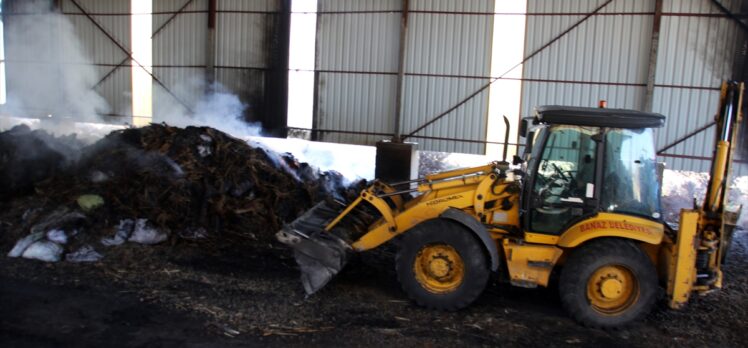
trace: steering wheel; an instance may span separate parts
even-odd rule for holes
[[[555,163],[551,163],[551,164],[558,175],[565,181],[570,181],[571,178],[566,175],[563,170],[560,169]]]

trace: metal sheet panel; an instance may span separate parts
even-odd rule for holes
[[[662,22],[653,104],[653,110],[668,116],[666,127],[656,132],[657,148],[662,148],[711,121],[716,113],[721,82],[734,76],[732,70],[738,57],[739,44],[743,35],[737,25],[729,19],[723,17],[707,16],[664,16]],[[710,129],[689,139],[666,152],[673,154],[711,158],[713,149],[714,129]],[[697,2],[665,1],[663,5],[665,12],[701,14],[716,14],[720,11],[709,1]],[[670,169],[697,171],[709,171],[710,160],[704,160],[663,157]],[[722,1],[726,7],[734,9],[739,8],[739,1]]]
[[[318,96],[316,118],[316,128],[320,129],[390,134],[394,131],[395,93],[397,77],[392,75],[369,74],[333,73],[319,73]],[[380,140],[391,138],[387,135],[371,135],[336,133],[321,133],[321,141],[370,145]]]
[[[61,0],[61,7],[66,16],[72,23],[82,47],[94,64],[110,65],[93,68],[98,72],[99,79],[102,78],[124,60],[128,56],[69,0]],[[123,48],[130,49],[130,5],[128,1],[114,0],[77,0],[78,4],[87,12],[91,13],[91,17],[113,37]],[[131,113],[131,74],[128,61],[125,67],[120,67],[95,89],[110,104],[112,114],[126,115]],[[111,117],[108,121],[119,123],[130,119],[118,117]]]
[[[104,33],[91,22],[92,18],[123,46],[128,48],[130,29],[129,2],[113,0],[80,0],[76,1],[88,12],[92,15],[90,20],[69,0],[61,0],[60,5],[63,13],[62,22],[42,17],[32,18],[37,15],[29,14],[7,17],[6,25],[13,26],[14,19],[32,20],[38,22],[36,29],[43,25],[49,25],[50,45],[33,57],[21,57],[14,53],[21,51],[13,48],[13,39],[6,43],[6,51],[8,62],[7,76],[9,80],[19,77],[29,79],[33,76],[50,76],[49,82],[50,86],[40,86],[36,89],[52,88],[51,92],[44,90],[48,103],[54,103],[54,99],[60,97],[67,101],[61,109],[67,109],[71,105],[94,102],[79,100],[88,91],[78,91],[76,87],[82,84],[92,86],[111,71],[127,57],[126,53],[115,45]],[[115,71],[95,89],[110,107],[110,112],[127,114],[130,109],[129,93],[131,84],[128,71]],[[8,13],[29,10],[27,1],[5,1],[4,6]],[[74,77],[64,77],[62,81],[56,81],[55,77],[73,73]],[[17,91],[24,95],[32,95],[40,91]],[[59,105],[45,112],[55,111],[61,112]],[[106,118],[113,122],[120,122],[124,119]],[[81,110],[89,108],[74,107],[70,110]],[[44,110],[30,110],[29,115]],[[9,85],[9,93],[14,91],[14,86]],[[78,119],[82,115],[67,115]],[[60,36],[69,32],[70,36]]]
[[[404,85],[402,128],[406,134],[424,124],[489,83],[491,57],[493,15],[471,15],[463,13],[493,13],[495,2],[487,0],[464,2],[419,0],[412,3],[413,12],[410,16],[406,50],[406,75]],[[484,141],[486,137],[488,102],[488,89],[454,111],[416,134],[421,136]],[[485,144],[414,138],[421,150],[484,154]]]
[[[152,38],[154,74],[173,93],[182,101],[177,100],[155,83],[153,102],[155,121],[159,121],[158,115],[173,114],[172,108],[178,108],[180,112],[185,112],[181,107],[182,102],[193,108],[204,92],[205,69],[207,46],[207,12],[201,12],[195,13],[195,11],[207,11],[208,0],[194,0],[185,7],[183,13],[176,14],[189,0],[168,0],[166,1],[153,1],[153,28],[154,32],[163,26]]]
[[[250,0],[252,1],[244,0],[217,0],[217,12],[226,11],[255,12],[274,12],[279,10],[279,0]]]
[[[535,106],[547,104],[561,104],[579,106],[595,106],[600,99],[607,99],[609,107],[641,109],[644,103],[644,95],[647,77],[652,27],[652,16],[640,13],[653,10],[653,1],[615,1],[601,10],[599,14],[589,18],[524,64],[523,83],[521,115],[526,116],[531,115]],[[600,6],[604,1],[582,2],[534,1],[528,2],[528,13],[568,13],[572,15],[530,15],[527,21],[526,57],[549,42]]]
[[[352,1],[350,0],[318,0],[318,12],[340,12],[363,11],[401,11],[402,7],[402,0],[379,0],[375,1],[357,0]]]
[[[269,14],[224,12],[218,12],[216,22],[216,66],[266,68],[268,50],[267,35],[272,27]]]
[[[318,4],[319,15],[317,21],[317,48],[315,68],[318,72],[317,93],[314,127],[318,129],[337,130],[357,132],[392,133],[394,129],[394,108],[396,89],[400,19],[400,13],[381,13],[380,11],[400,10],[400,1],[358,1],[320,0]],[[319,140],[326,141],[359,144],[371,144],[389,136],[367,136],[338,133],[322,133]],[[361,13],[330,13],[341,11],[374,11]]]
[[[592,17],[523,65],[522,116],[531,115],[534,106],[546,104],[593,106],[598,99],[606,99],[610,107],[643,109],[654,2],[650,0],[626,1],[616,0],[602,10],[600,14]],[[721,13],[710,1],[687,1],[665,0],[659,43],[652,110],[668,116],[666,127],[656,131],[657,148],[661,148],[710,121],[716,111],[719,94],[717,90],[722,80],[730,78],[737,54],[740,33],[735,23],[726,18],[716,15]],[[529,0],[528,5],[526,55],[541,47],[604,2]],[[714,130],[708,130],[667,151],[675,154],[711,158]],[[708,170],[709,161],[702,160],[662,157],[671,169],[702,171]],[[730,0],[721,3],[733,11],[740,10],[740,1]]]
[[[400,19],[401,1],[372,2],[356,1],[319,1],[319,8],[316,69],[319,70],[318,91],[315,128],[365,132],[393,132],[394,125]],[[472,15],[441,12],[478,12],[489,13],[493,11],[493,1],[483,0],[470,2],[430,1],[412,1],[407,41],[406,62],[406,75],[404,86],[402,132],[408,133],[471,94],[487,83],[490,70],[492,15]],[[487,93],[478,96],[457,110],[417,134],[422,136],[484,140],[486,135]],[[419,149],[479,153],[484,151],[484,144],[451,142],[411,138],[408,140],[420,143]],[[369,136],[334,134],[323,134],[322,140],[370,144],[388,136]],[[346,11],[365,11],[362,13],[337,13]]]

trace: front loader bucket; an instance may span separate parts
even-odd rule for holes
[[[352,250],[351,246],[341,238],[330,232],[323,230],[327,223],[338,215],[339,211],[329,203],[321,202],[291,223],[286,225],[276,234],[276,238],[281,242],[293,248],[296,261],[300,267],[302,284],[307,294],[311,295],[326,285],[345,265]]]

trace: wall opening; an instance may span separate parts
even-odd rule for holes
[[[503,77],[492,84],[489,93],[489,108],[487,130],[487,140],[493,142],[503,142],[506,129],[503,119],[504,114],[509,118],[510,126],[509,143],[515,143],[517,139],[521,103],[522,65],[517,65],[524,57],[526,11],[527,1],[497,1],[495,5],[492,42],[491,77]],[[488,144],[486,148],[486,155],[499,159],[505,146],[497,144]],[[509,146],[506,156],[510,157],[517,152],[517,146]]]
[[[131,0],[131,39],[132,61],[132,124],[136,126],[141,126],[148,125],[152,120],[153,113],[152,98],[153,93],[152,68],[152,0]]]
[[[310,129],[313,125],[315,55],[316,37],[317,9],[317,0],[292,0],[291,26],[289,55],[288,94],[288,118],[287,123],[288,127],[293,127]]]

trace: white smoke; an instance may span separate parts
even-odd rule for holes
[[[218,82],[209,84],[202,78],[193,78],[187,82],[178,84],[172,91],[173,95],[160,88],[154,89],[154,122],[164,122],[170,125],[183,127],[190,126],[206,126],[214,128],[237,137],[256,136],[261,135],[261,126],[257,123],[249,123],[244,120],[244,113],[248,105],[242,102],[239,97]]]
[[[110,108],[106,100],[91,88],[98,82],[99,74],[80,42],[75,32],[75,28],[66,16],[52,11],[51,0],[29,0],[24,2],[18,1],[13,12],[18,14],[6,15],[4,23],[5,35],[5,49],[7,64],[6,83],[8,87],[7,103],[4,108],[5,113],[19,116],[72,118],[78,121],[100,121],[100,114],[109,112]]]

